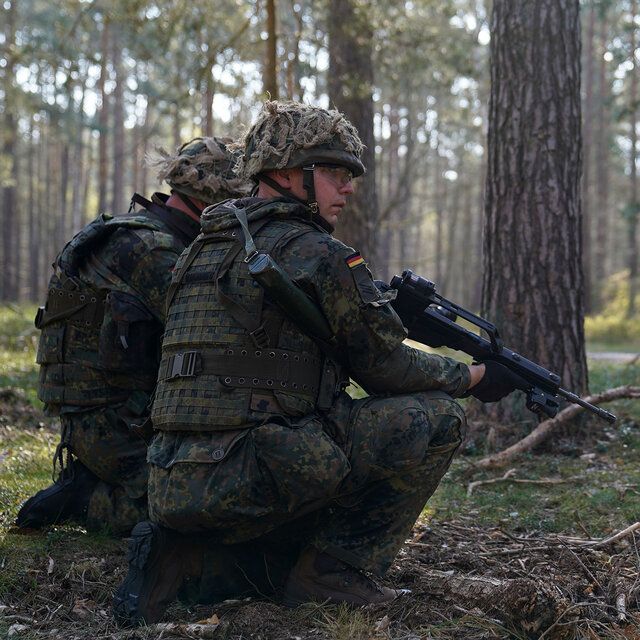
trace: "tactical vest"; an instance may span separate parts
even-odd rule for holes
[[[233,227],[227,230],[200,235],[176,265],[170,291],[161,361],[151,417],[155,429],[199,431],[234,429],[261,421],[274,414],[297,417],[312,413],[318,406],[319,396],[329,397],[328,409],[340,384],[340,372],[323,354],[314,341],[293,325],[265,295],[263,290],[250,276],[245,262],[240,227]],[[299,220],[266,220],[251,223],[250,228],[258,250],[277,255],[279,246],[318,228]]]
[[[50,279],[46,304],[38,310],[35,323],[41,331],[36,361],[40,366],[38,396],[52,414],[58,412],[64,404],[81,407],[97,406],[126,400],[136,389],[148,393],[153,389],[156,379],[163,325],[145,306],[123,277],[107,270],[106,274],[112,283],[109,290],[97,288],[86,282],[87,276],[79,277],[79,270],[86,258],[104,246],[117,230],[154,232],[164,234],[163,247],[173,250],[177,257],[197,232],[196,224],[170,224],[171,211],[136,195],[133,200],[147,205],[148,210],[114,217],[104,214],[83,228],[64,248],[54,263],[54,274]]]

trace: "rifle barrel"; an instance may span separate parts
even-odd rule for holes
[[[575,394],[562,388],[558,388],[558,395],[560,395],[569,401],[591,411],[603,419],[610,423],[614,423],[617,419],[615,415],[595,405],[590,404]]]

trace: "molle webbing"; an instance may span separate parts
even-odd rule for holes
[[[178,353],[163,360],[159,372],[158,380],[169,380],[179,377],[192,377],[200,375],[216,375],[223,385],[233,387],[246,387],[270,390],[292,390],[314,398],[318,394],[322,360],[310,355],[275,349],[267,350],[228,349],[223,353],[205,349]]]
[[[100,327],[103,321],[105,310],[105,302],[107,295],[107,291],[97,291],[87,288],[83,290],[67,291],[63,289],[53,288],[49,289],[46,306],[38,309],[35,321],[36,328],[41,329],[54,322],[66,319],[83,324],[88,327]]]
[[[159,430],[216,431],[241,427],[261,421],[271,412],[300,416],[312,412],[320,395],[323,355],[311,339],[297,334],[273,303],[265,299],[263,290],[252,278],[242,257],[242,233],[237,226],[200,235],[189,253],[182,256],[173,278],[162,349],[162,358],[152,411],[153,426]],[[248,223],[259,251],[274,251],[294,237],[313,229],[307,224],[265,218]]]

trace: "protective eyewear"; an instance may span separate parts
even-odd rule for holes
[[[344,187],[354,179],[353,172],[344,166],[329,164],[325,164],[315,163],[312,168],[317,168],[335,185],[340,188]]]

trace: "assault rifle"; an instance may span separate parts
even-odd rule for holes
[[[443,346],[466,353],[478,361],[494,360],[507,367],[527,381],[527,386],[521,389],[527,396],[526,405],[528,409],[538,414],[554,417],[559,411],[561,397],[584,408],[612,424],[617,417],[605,410],[585,401],[575,394],[562,388],[559,376],[504,346],[496,327],[485,319],[466,310],[438,294],[434,283],[414,274],[406,269],[401,276],[394,276],[389,284],[379,288],[397,290],[397,297],[391,303],[408,331],[408,337],[415,341],[435,348]],[[459,316],[487,334],[487,339],[468,330],[455,322]]]

